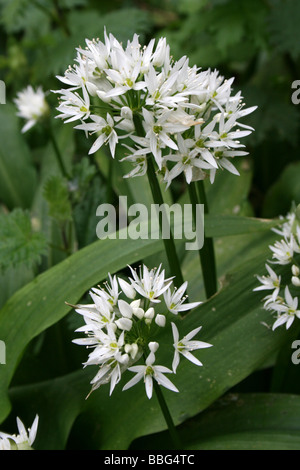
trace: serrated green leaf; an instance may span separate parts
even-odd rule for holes
[[[33,231],[31,221],[29,214],[21,209],[14,209],[10,214],[0,214],[0,268],[4,270],[11,266],[15,266],[23,263],[29,267],[40,261],[41,255],[45,252],[46,246],[46,241],[43,235],[40,233]]]

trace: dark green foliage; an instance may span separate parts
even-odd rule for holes
[[[10,267],[24,264],[28,267],[31,267],[40,261],[41,255],[45,253],[47,245],[45,237],[40,233],[33,230],[32,223],[29,213],[17,208],[8,214],[0,214],[0,269],[5,270]]]

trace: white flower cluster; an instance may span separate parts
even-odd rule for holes
[[[132,145],[125,144],[129,154],[121,160],[133,162],[133,170],[126,176],[131,177],[145,174],[147,170],[147,158],[154,157],[158,170],[168,187],[174,178],[183,173],[187,182],[204,179],[208,174],[212,183],[218,168],[225,169],[234,174],[239,174],[231,162],[234,157],[247,154],[240,149],[245,146],[240,143],[240,139],[250,134],[254,129],[239,122],[241,118],[254,111],[257,107],[244,108],[241,93],[232,94],[233,78],[226,80],[216,71],[207,70],[203,71],[195,66],[190,67],[188,58],[184,56],[176,62],[171,58],[169,46],[164,38],[160,38],[156,46],[153,38],[146,47],[141,47],[137,34],[124,46],[111,34],[107,35],[104,31],[104,42],[97,40],[86,40],[86,49],[78,48],[75,64],[67,69],[64,75],[57,77],[70,88],[54,91],[60,94],[59,117],[67,122],[82,121],[74,128],[84,130],[86,135],[96,133],[96,138],[88,153],[94,153],[104,144],[108,144],[113,158],[117,143],[126,137],[131,139]]]
[[[38,425],[39,418],[37,414],[31,427],[27,431],[21,420],[17,416],[17,425],[19,434],[17,435],[14,434],[12,435],[6,433],[0,432],[0,450],[28,450],[32,449],[32,445],[36,437]]]
[[[85,333],[86,337],[73,340],[74,343],[85,346],[92,349],[84,366],[93,365],[100,366],[98,372],[91,382],[92,386],[91,392],[104,384],[110,383],[110,395],[121,378],[122,373],[127,369],[137,374],[124,386],[123,391],[129,388],[144,378],[148,399],[152,396],[153,379],[163,386],[173,391],[179,391],[164,374],[169,373],[176,373],[180,354],[201,367],[201,362],[191,354],[192,350],[209,347],[210,344],[200,341],[190,341],[201,330],[200,326],[188,334],[183,340],[179,340],[179,334],[175,323],[171,322],[173,334],[173,358],[172,371],[164,366],[155,364],[156,360],[155,354],[160,344],[154,340],[160,328],[165,327],[170,311],[171,316],[198,306],[201,302],[187,303],[185,293],[187,286],[187,281],[180,288],[172,290],[171,286],[173,282],[172,278],[165,279],[165,273],[160,266],[156,269],[149,270],[144,264],[138,272],[130,266],[132,276],[125,280],[119,277],[109,275],[109,281],[102,287],[92,288],[89,293],[94,304],[73,306],[77,312],[83,316],[85,324],[75,331]],[[146,365],[132,366],[144,356]],[[164,299],[164,306],[162,310],[161,306]]]
[[[16,104],[18,110],[17,115],[26,120],[26,124],[22,127],[22,133],[24,133],[30,129],[41,119],[46,116],[49,112],[49,107],[45,97],[45,93],[41,87],[38,87],[35,91],[31,85],[18,93],[17,96],[14,100],[15,106]]]
[[[298,307],[300,280],[300,261],[298,256],[300,253],[300,224],[297,215],[297,210],[292,210],[285,218],[281,217],[282,224],[280,229],[273,229],[274,232],[282,237],[269,247],[272,252],[272,259],[271,263],[279,265],[291,265],[291,269],[288,277],[284,282],[281,275],[277,275],[275,271],[266,263],[266,268],[269,274],[262,276],[257,276],[258,280],[260,281],[261,285],[255,288],[254,291],[269,290],[274,292],[264,297],[264,309],[271,312],[275,317],[275,321],[272,327],[273,330],[285,323],[287,329],[291,326],[295,318],[300,318],[300,310]]]

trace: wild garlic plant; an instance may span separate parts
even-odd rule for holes
[[[66,122],[81,122],[74,127],[96,137],[88,153],[95,153],[102,145],[107,145],[114,159],[117,144],[127,137],[131,140],[130,146],[126,145],[127,155],[122,159],[131,161],[134,169],[125,177],[135,177],[146,173],[150,156],[154,161],[157,170],[168,188],[177,175],[183,173],[187,183],[204,179],[207,175],[213,183],[217,169],[225,169],[235,174],[239,174],[232,163],[234,157],[245,155],[240,139],[250,134],[254,129],[240,122],[243,117],[254,111],[256,107],[244,108],[243,98],[240,91],[232,95],[232,86],[234,79],[225,80],[217,70],[202,70],[194,66],[189,66],[189,59],[184,56],[176,62],[172,57],[165,38],[161,38],[156,45],[153,38],[146,47],[141,47],[137,34],[124,46],[111,34],[104,31],[104,42],[97,40],[86,40],[86,49],[78,48],[75,64],[67,69],[64,75],[58,77],[68,88],[57,90],[59,97],[58,116]]]
[[[99,366],[99,370],[91,382],[92,386],[91,392],[105,384],[109,384],[110,396],[123,375],[127,371],[137,374],[123,387],[124,391],[144,379],[147,397],[151,400],[154,381],[172,391],[179,392],[175,386],[165,374],[175,374],[180,361],[180,356],[184,357],[198,366],[202,366],[201,361],[192,354],[194,350],[211,347],[211,344],[193,339],[199,332],[202,326],[198,327],[181,339],[178,329],[172,318],[180,313],[190,310],[198,306],[201,302],[186,302],[187,281],[178,290],[172,286],[173,278],[165,278],[165,273],[161,265],[156,269],[149,269],[144,264],[138,271],[129,266],[132,276],[127,279],[109,275],[109,280],[103,287],[91,288],[89,293],[93,303],[86,305],[81,304],[73,306],[78,314],[83,316],[85,324],[75,331],[85,334],[85,338],[73,339],[74,343],[85,346],[92,349],[84,366],[94,365]],[[173,358],[171,364],[156,364],[156,353],[159,347],[157,336],[161,328],[168,328],[170,335],[170,354]],[[143,363],[139,365],[133,365],[139,361]]]
[[[285,325],[286,329],[290,328],[296,318],[300,318],[300,309],[298,305],[299,302],[300,290],[300,225],[299,210],[300,206],[292,210],[284,217],[280,217],[282,223],[280,227],[272,230],[281,237],[273,244],[269,247],[272,253],[272,259],[266,265],[267,275],[257,276],[260,283],[253,291],[262,291],[266,290],[272,292],[263,298],[263,308],[271,313],[275,320],[272,326],[273,331],[280,326]],[[273,269],[270,264],[279,266],[280,265],[289,267],[289,273],[284,275],[276,274],[276,268]]]
[[[168,188],[179,175],[183,175],[189,187],[197,181],[201,183],[197,192],[193,187],[189,191],[191,202],[196,210],[198,203],[204,204],[207,212],[207,203],[202,182],[207,177],[213,184],[217,169],[226,170],[234,174],[239,174],[232,162],[235,157],[247,155],[240,140],[252,132],[253,128],[240,122],[246,116],[254,111],[256,106],[245,108],[241,92],[232,93],[233,78],[226,80],[215,70],[205,70],[189,65],[189,60],[186,56],[174,61],[165,38],[160,38],[156,45],[154,39],[142,48],[137,34],[124,46],[112,35],[104,32],[104,41],[87,39],[85,48],[78,48],[74,63],[58,79],[68,87],[53,91],[59,95],[58,117],[67,123],[74,122],[75,128],[84,131],[87,137],[92,136],[93,140],[89,153],[93,154],[104,145],[108,146],[110,154],[114,159],[118,143],[124,146],[125,156],[120,160],[132,162],[133,168],[125,177],[130,178],[147,174],[155,205],[164,203],[158,179],[158,175]],[[211,239],[199,253],[207,297],[215,293],[217,289],[215,261]],[[172,234],[164,243],[171,271],[175,276],[178,288],[184,281]],[[204,265],[211,265],[210,274]]]

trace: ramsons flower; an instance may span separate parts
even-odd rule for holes
[[[275,318],[272,328],[273,330],[285,324],[288,330],[296,318],[300,318],[300,311],[298,308],[299,295],[300,279],[300,261],[299,257],[300,251],[300,241],[299,236],[300,224],[297,215],[297,208],[293,208],[285,217],[280,217],[280,226],[272,230],[281,238],[275,241],[275,243],[269,247],[272,254],[272,259],[269,263],[273,263],[274,270],[266,262],[267,275],[257,276],[260,285],[253,289],[255,291],[273,291],[262,299],[264,303],[263,308],[272,314]],[[290,275],[284,272],[284,275],[275,273],[280,267],[286,269],[290,264]]]
[[[136,373],[135,377],[128,382],[123,388],[123,390],[127,390],[136,384],[141,380],[144,380],[146,393],[147,397],[150,399],[152,398],[153,388],[153,380],[156,380],[157,383],[174,392],[180,392],[175,386],[164,374],[172,373],[173,371],[164,366],[158,365],[154,365],[155,359],[155,355],[151,352],[146,360],[145,365],[129,367],[129,371]]]
[[[36,437],[39,419],[37,414],[31,427],[27,430],[24,425],[22,421],[17,416],[18,435],[14,434],[12,435],[0,432],[0,450],[32,450],[32,446],[34,442]]]
[[[126,371],[136,372],[136,376],[127,383],[124,390],[131,387],[143,379],[145,383],[147,396],[151,398],[152,394],[153,380],[173,391],[179,391],[165,375],[176,373],[163,364],[157,365],[155,354],[159,347],[159,332],[163,329],[171,333],[172,328],[168,316],[197,307],[201,302],[184,303],[187,281],[179,289],[171,290],[173,278],[165,278],[165,272],[161,265],[156,269],[149,269],[146,265],[141,265],[138,273],[133,267],[129,266],[132,276],[128,278],[108,275],[110,281],[91,289],[89,293],[94,303],[86,304],[71,305],[83,318],[84,324],[76,329],[77,333],[84,333],[85,337],[73,339],[73,343],[87,347],[90,352],[84,367],[97,366],[98,370],[91,382],[92,388],[90,393],[101,386],[109,383],[110,395]],[[189,359],[188,349],[193,344],[198,347],[204,347],[205,343],[199,342],[189,342],[192,333],[183,342],[177,345],[177,349]],[[173,357],[174,339],[170,341],[170,356]],[[146,362],[135,365],[143,357],[147,357]],[[179,349],[181,344],[186,345]]]
[[[188,360],[196,365],[200,366],[204,365],[190,352],[199,349],[212,347],[212,345],[208,343],[201,341],[196,340],[192,340],[202,328],[201,326],[193,330],[189,333],[181,340],[179,338],[179,334],[177,326],[172,321],[172,327],[174,343],[173,345],[175,350],[173,359],[172,368],[175,373],[180,361],[180,354]]]
[[[157,171],[164,171],[164,181],[168,187],[175,178],[184,176],[187,183],[208,177],[213,184],[217,170],[226,170],[236,175],[239,174],[232,162],[236,157],[246,155],[241,140],[252,132],[253,128],[240,121],[255,110],[255,106],[245,108],[241,92],[233,93],[233,77],[227,80],[216,70],[202,70],[196,66],[190,67],[188,57],[184,56],[176,61],[171,55],[169,46],[164,38],[160,38],[156,44],[154,38],[143,48],[136,33],[124,46],[112,35],[104,31],[104,41],[86,39],[86,48],[77,48],[73,66],[68,68],[63,76],[56,77],[68,88],[54,91],[59,95],[58,117],[67,122],[78,119],[82,122],[76,128],[85,131],[86,136],[96,132],[98,136],[89,153],[95,153],[104,143],[108,143],[113,158],[115,153],[115,147],[121,138],[127,137],[133,144],[126,142],[125,148],[130,151],[121,160],[131,161],[133,168],[125,177],[143,176],[147,170],[147,160],[152,157]]]
[[[44,91],[43,91],[42,87],[38,87],[36,90],[30,85],[23,90],[19,92],[14,100],[14,102],[17,107],[17,115],[26,120],[27,121],[22,129],[22,133],[24,133],[33,127],[35,124],[49,113],[49,107],[46,100]]]

